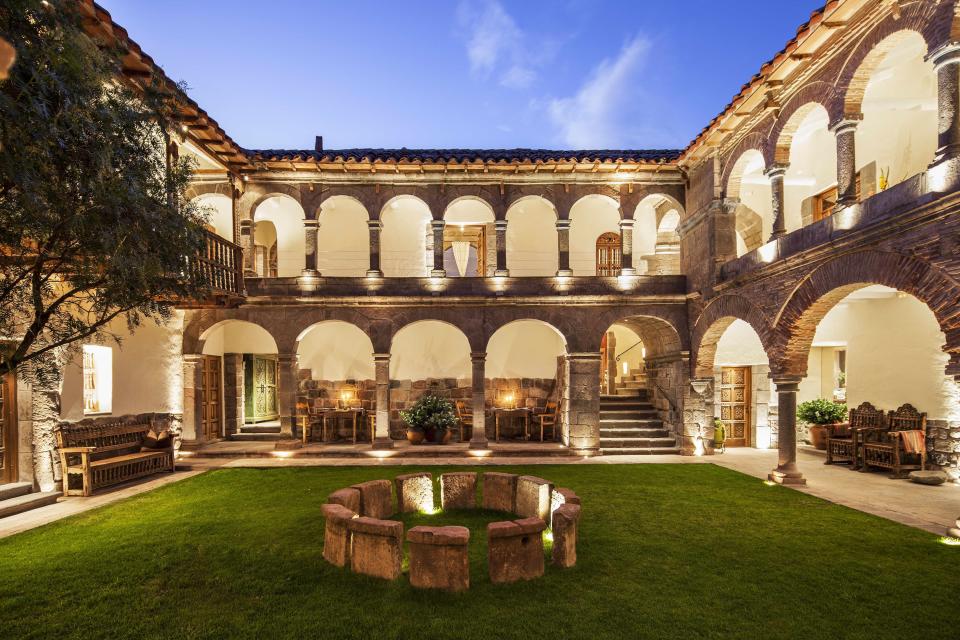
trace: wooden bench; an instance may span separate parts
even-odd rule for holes
[[[102,424],[62,424],[56,432],[62,468],[64,495],[90,496],[93,490],[161,472],[174,472],[174,450],[172,437],[169,448],[141,451],[145,437],[154,428],[149,420],[118,420],[117,422]]]
[[[920,412],[908,403],[889,413],[886,419],[887,429],[867,432],[862,443],[862,472],[872,467],[892,470],[891,478],[904,478],[906,472],[913,470],[924,470],[926,463],[925,443],[919,452],[911,453],[904,449],[903,432],[920,431],[925,435],[927,414]]]
[[[851,469],[857,470],[862,465],[862,444],[864,436],[867,430],[882,430],[886,428],[886,419],[883,411],[875,408],[870,402],[864,402],[856,408],[849,411],[849,422],[831,426],[827,438],[827,459],[825,464],[842,463],[851,463]]]

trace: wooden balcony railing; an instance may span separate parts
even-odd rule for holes
[[[205,251],[191,260],[191,272],[208,285],[215,296],[241,297],[245,295],[245,288],[243,276],[243,257],[241,247],[225,239],[210,231],[205,230]]]

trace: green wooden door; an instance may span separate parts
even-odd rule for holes
[[[244,354],[245,418],[245,422],[253,423],[279,419],[277,396],[277,379],[278,373],[276,356],[266,355]]]

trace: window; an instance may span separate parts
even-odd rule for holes
[[[838,187],[834,186],[814,196],[813,207],[813,222],[816,222],[832,215],[835,211],[838,198]],[[855,190],[857,202],[860,200],[861,192],[861,176],[859,171],[856,175]]]
[[[83,389],[84,415],[101,414],[108,414],[112,412],[112,348],[106,346],[92,345],[83,345]]]
[[[596,274],[599,276],[616,276],[620,274],[622,251],[620,234],[612,232],[607,232],[598,237],[596,244]]]

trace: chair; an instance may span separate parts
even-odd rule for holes
[[[856,408],[850,410],[848,422],[831,426],[827,438],[827,459],[825,464],[842,463],[850,462],[852,470],[858,469],[862,462],[862,441],[867,430],[882,430],[886,428],[884,411],[876,409],[870,402],[864,402]]]
[[[927,414],[920,412],[908,403],[889,413],[887,417],[887,430],[874,430],[865,432],[862,447],[863,472],[872,467],[892,470],[891,477],[896,479],[905,477],[904,473],[913,470],[925,470],[926,452],[925,442]]]
[[[472,438],[473,418],[472,408],[468,408],[465,402],[461,401],[455,402],[457,416],[460,427],[460,440],[461,442],[470,440]]]
[[[559,403],[555,401],[547,401],[545,412],[537,415],[536,418],[538,420],[540,428],[540,441],[544,443],[544,435],[545,429],[550,429],[551,433],[551,439],[556,440],[557,430],[560,414]]]

